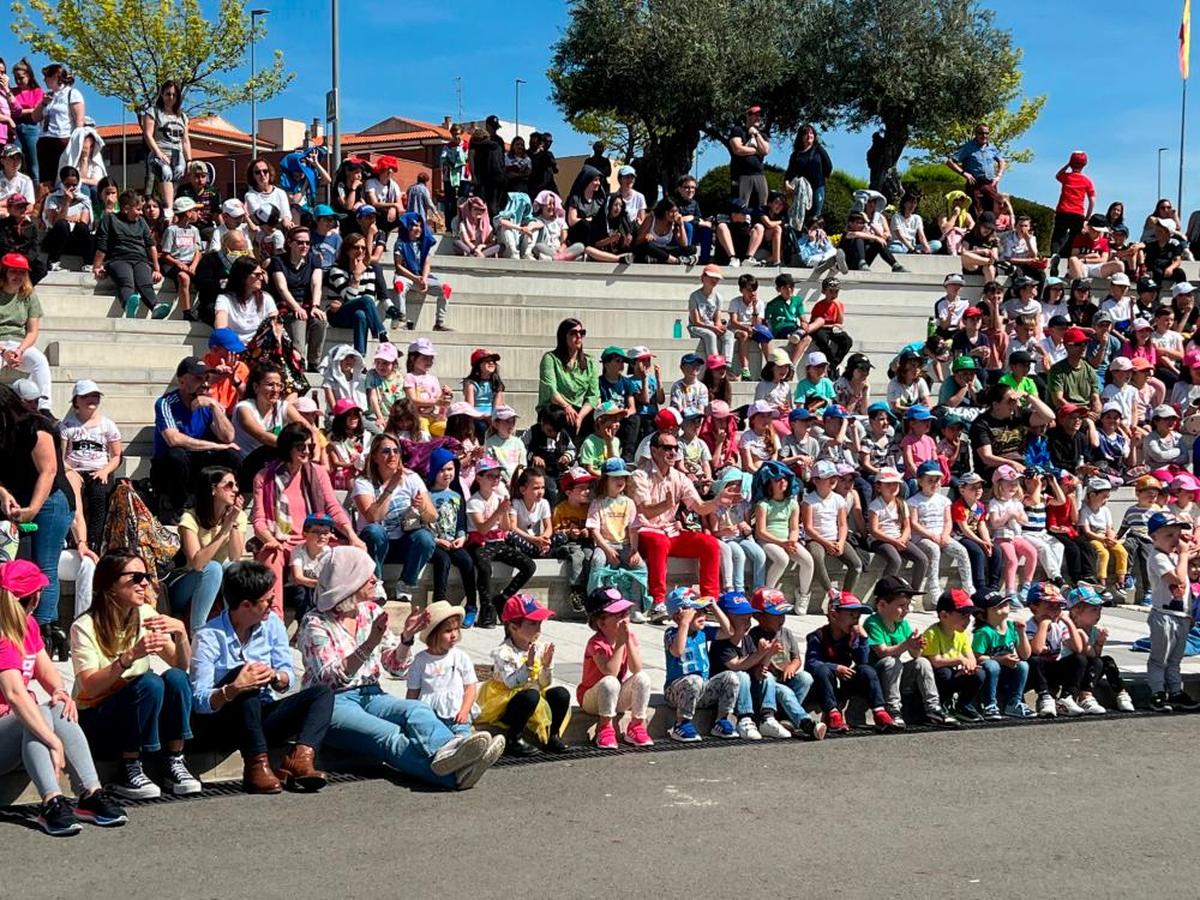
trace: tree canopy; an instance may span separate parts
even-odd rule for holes
[[[213,20],[206,19],[197,0],[18,0],[12,3],[12,29],[19,39],[37,52],[65,66],[100,94],[120,99],[130,110],[142,110],[155,100],[161,83],[174,79],[180,86],[188,112],[211,112],[248,102],[252,96],[261,101],[276,95],[294,77],[284,71],[282,53],[277,50],[251,81],[222,77],[243,66],[252,41],[265,37],[266,24],[253,25],[243,0],[220,0]]]

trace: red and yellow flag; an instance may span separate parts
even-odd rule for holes
[[[1184,0],[1182,18],[1179,33],[1179,64],[1181,76],[1185,81],[1189,78],[1190,58],[1190,35],[1191,27],[1190,0]]]

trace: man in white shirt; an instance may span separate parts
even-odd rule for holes
[[[1134,305],[1129,293],[1131,283],[1129,277],[1123,272],[1116,272],[1110,279],[1110,289],[1108,294],[1101,303],[1100,310],[1109,313],[1114,323],[1114,329],[1123,334],[1127,332],[1133,319]]]

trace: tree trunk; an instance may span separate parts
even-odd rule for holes
[[[691,172],[694,155],[700,139],[700,128],[693,129],[678,129],[670,136],[653,139],[646,152],[655,160],[657,180],[664,196],[670,197],[679,178]]]
[[[898,201],[902,191],[897,166],[909,139],[909,123],[903,116],[887,116],[883,120],[884,129],[881,137],[872,146],[872,151],[868,153],[868,162],[870,170],[870,188],[884,194],[892,202]]]

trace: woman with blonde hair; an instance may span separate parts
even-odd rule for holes
[[[40,396],[39,406],[44,409],[50,408],[51,380],[50,366],[44,353],[35,346],[39,337],[43,310],[32,282],[30,260],[18,253],[6,253],[0,259],[0,369],[14,368],[27,373],[38,387]]]
[[[22,559],[0,565],[0,775],[22,765],[43,800],[36,821],[49,835],[62,836],[80,832],[80,819],[102,826],[118,826],[128,821],[124,810],[110,800],[100,785],[86,736],[79,725],[77,708],[45,649],[33,612],[48,581],[38,567]],[[73,801],[61,793],[58,776],[65,767],[80,798]],[[29,683],[35,679],[50,697],[49,704],[40,704],[29,690]]]

